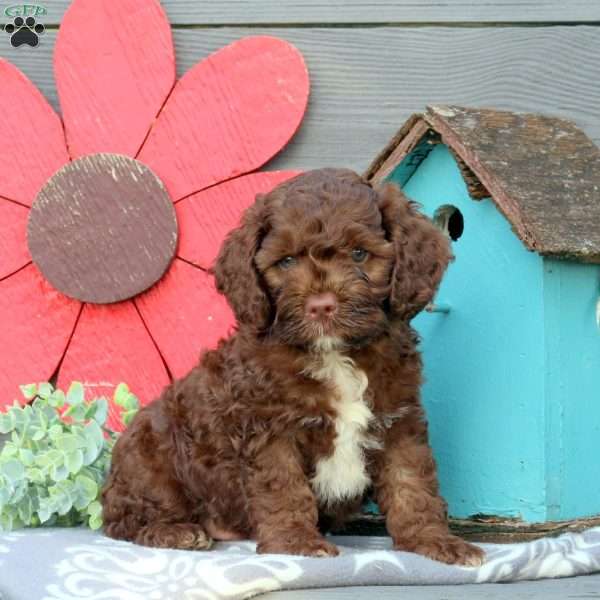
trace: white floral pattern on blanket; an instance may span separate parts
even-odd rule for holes
[[[585,533],[574,533],[555,538],[546,538],[527,543],[498,546],[498,551],[478,570],[476,579],[477,583],[494,581],[495,582],[563,577],[600,571],[600,528],[594,528]]]
[[[3,559],[2,554],[9,554],[10,550],[9,544],[18,540],[24,533],[22,532],[13,532],[0,536],[0,569],[3,564]]]
[[[259,557],[255,552],[255,544],[247,542],[224,548],[219,553],[175,552],[138,547],[131,544],[100,538],[93,544],[77,545],[65,549],[70,557],[58,563],[56,571],[61,583],[47,585],[47,600],[71,600],[75,598],[117,598],[125,600],[165,600],[176,598],[210,600],[222,598],[245,598],[259,593],[281,589],[287,583],[302,576],[301,558],[285,556]],[[238,569],[253,575],[236,582],[236,573]],[[101,595],[89,597],[89,590],[95,587],[102,587]]]
[[[207,552],[192,552],[150,549],[112,540],[85,529],[28,530],[0,536],[0,599],[3,593],[12,600],[174,600],[238,600],[281,589],[371,585],[440,584],[478,583],[547,578],[600,572],[600,527],[578,534],[566,534],[560,537],[520,544],[502,545],[484,544],[488,560],[480,569],[444,565],[414,554],[392,551],[389,538],[363,538],[345,537],[333,538],[341,547],[340,557],[319,559],[277,555],[255,555],[255,544],[249,542],[217,544],[215,549]]]

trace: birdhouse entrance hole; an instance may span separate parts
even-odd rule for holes
[[[450,237],[451,241],[457,241],[462,236],[464,229],[464,219],[460,210],[456,207],[452,205],[443,205],[435,211],[433,219],[435,224]]]

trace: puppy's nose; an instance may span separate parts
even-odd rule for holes
[[[309,296],[305,305],[305,310],[306,314],[309,318],[314,320],[321,319],[333,316],[337,308],[337,300],[335,295],[330,292]]]

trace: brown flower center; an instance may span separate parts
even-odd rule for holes
[[[34,262],[52,285],[65,294],[80,300],[95,303],[112,303],[130,298],[147,289],[163,276],[175,255],[178,231],[174,206],[163,184],[147,166],[127,156],[101,153],[86,156],[68,163],[48,180],[37,195],[30,212],[27,230],[28,246]]]

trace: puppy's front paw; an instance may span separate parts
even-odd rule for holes
[[[333,544],[320,537],[315,538],[287,540],[283,539],[279,540],[271,540],[259,543],[257,547],[257,552],[261,554],[271,553],[274,554],[285,554],[300,555],[314,557],[328,557],[337,556],[339,552],[338,548]]]
[[[456,536],[448,534],[442,536],[429,538],[421,540],[413,540],[409,543],[405,543],[399,542],[394,545],[397,550],[406,550],[414,552],[443,563],[460,565],[472,567],[477,567],[482,565],[485,559],[485,552],[480,548],[471,544]]]

